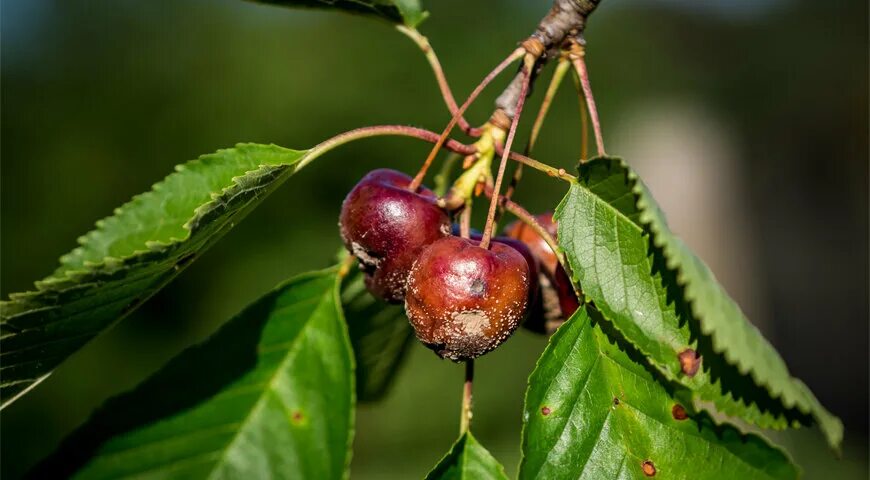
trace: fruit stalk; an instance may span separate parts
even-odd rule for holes
[[[569,55],[579,78],[581,87],[592,125],[596,142],[597,152],[600,157],[606,155],[604,147],[603,137],[597,110],[590,82],[587,68],[585,62],[585,48],[580,42],[572,41]]]
[[[419,187],[429,167],[437,154],[461,116],[487,85],[512,63],[520,58],[527,52],[522,48],[517,48],[492,71],[488,74],[472,92],[450,121],[444,130],[409,187],[413,190]]]
[[[531,79],[531,71],[537,58],[527,53],[525,64],[522,70],[524,74],[524,79],[507,138],[502,155],[494,188],[495,195],[491,202],[480,246],[488,249],[494,227],[494,221],[498,203],[497,195],[499,192],[503,181],[507,160],[516,132],[517,127],[522,111],[525,99],[527,95]]]
[[[473,413],[473,403],[472,399],[473,387],[474,365],[474,360],[467,360],[465,363],[465,381],[463,387],[463,392],[461,413],[460,426],[460,434],[463,434],[469,431]]]
[[[417,30],[403,25],[395,27],[402,33],[411,39],[421,50],[429,63],[432,70],[436,78],[442,97],[446,104],[451,115],[458,116],[457,123],[462,131],[471,136],[476,137],[480,135],[480,130],[470,126],[469,122],[459,112],[459,108],[448,82],[445,74],[438,58],[428,39]]]
[[[524,155],[528,156],[533,149],[552,102],[565,75],[571,66],[570,62],[566,57],[562,57],[559,61],[546,91],[538,112],[532,127],[529,139],[524,150]],[[510,199],[515,191],[516,187],[521,179],[523,171],[523,164],[519,163],[514,171],[511,181],[506,190],[504,196],[506,199]]]
[[[363,127],[341,133],[322,142],[311,149],[297,165],[296,170],[300,169],[318,157],[337,147],[358,139],[382,136],[404,136],[417,138],[432,143],[439,141],[439,135],[431,131],[419,128],[402,125],[379,125],[375,126]],[[451,139],[443,143],[445,149],[464,155],[474,154],[477,149],[472,145],[466,145]]]

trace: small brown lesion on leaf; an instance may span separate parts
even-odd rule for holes
[[[304,421],[305,417],[302,411],[298,410],[297,410],[292,413],[291,418],[292,423],[296,425],[300,424]]]
[[[614,406],[618,406],[620,403],[620,401],[618,397],[614,396],[612,402]]]
[[[688,414],[684,407],[680,404],[674,404],[671,411],[672,417],[676,420],[680,421],[688,419]]]
[[[551,413],[551,409],[549,407],[545,406],[544,405],[541,409],[541,411],[542,415],[546,416],[550,414]]]
[[[701,357],[697,355],[696,351],[690,348],[688,348],[679,353],[678,357],[681,367],[682,372],[687,376],[692,377],[696,374],[700,367]]]
[[[655,476],[657,471],[654,464],[651,460],[645,460],[641,465],[642,470],[645,475],[649,477]]]

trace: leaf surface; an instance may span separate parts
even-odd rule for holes
[[[592,321],[586,308],[580,308],[552,337],[530,378],[525,402],[520,479],[582,479],[667,478],[718,479],[724,478],[757,479],[797,479],[798,471],[783,452],[771,446],[762,437],[742,434],[733,428],[715,426],[705,414],[674,417],[676,402],[665,386],[667,382],[657,377],[637,360],[639,353],[623,341],[613,342],[602,329],[602,324]]]
[[[176,167],[176,171],[146,193],[137,196],[115,211],[114,215],[96,223],[98,228],[79,239],[80,246],[61,258],[60,265],[52,275],[37,283],[34,291],[9,295],[11,300],[0,303],[0,378],[0,400],[4,407],[33,387],[76,350],[147,300],[242,219],[247,213],[294,173],[308,151],[291,150],[272,145],[240,144]]]
[[[347,476],[353,425],[353,360],[338,297],[337,268],[297,276],[255,302],[201,344],[183,352],[134,390],[110,400],[29,475],[33,478],[207,478],[308,478],[339,479]]]
[[[508,480],[503,467],[469,432],[465,432],[454,444],[446,455],[427,476],[425,480]]]
[[[574,279],[601,312],[666,378],[690,389],[697,399],[713,403],[718,411],[765,428],[783,428],[799,424],[819,423],[832,445],[838,445],[842,435],[840,422],[829,414],[801,382],[791,377],[784,363],[775,350],[748,321],[712,275],[687,277],[672,259],[674,254],[657,246],[666,243],[683,246],[671,233],[650,245],[650,231],[645,227],[655,218],[659,230],[667,227],[650,194],[637,177],[620,159],[598,158],[581,165],[579,183],[573,185],[558,209],[559,239],[571,267]],[[725,345],[716,346],[712,329],[701,327],[712,310],[716,313],[721,329],[729,331],[731,353],[723,355]],[[701,354],[701,367],[694,376],[683,372],[679,358],[689,348]],[[697,298],[689,295],[688,282],[696,283],[694,289],[706,291],[705,304],[699,310]],[[693,265],[704,266],[689,250],[681,247],[683,262],[690,258]]]
[[[421,7],[419,0],[254,0],[255,2],[297,8],[310,8],[336,10],[371,16],[384,19],[391,22],[402,23],[410,27],[415,27],[425,19],[427,14]]]
[[[388,304],[376,299],[366,290],[362,274],[358,271],[345,281],[342,291],[342,302],[355,358],[357,400],[362,401],[375,401],[381,399],[389,389],[414,338],[413,330],[401,306]]]

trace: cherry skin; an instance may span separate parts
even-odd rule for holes
[[[525,243],[519,240],[505,236],[493,237],[491,241],[507,245],[515,249],[526,259],[529,270],[529,297],[530,313],[532,307],[540,303],[539,294],[539,280],[540,266],[537,259]],[[469,237],[475,244],[479,244],[482,238],[482,234],[478,230],[472,229],[469,233]],[[452,232],[454,236],[460,236],[460,231],[458,225],[453,225]]]
[[[409,273],[405,303],[406,312],[418,338],[438,355],[458,362],[475,358],[492,350],[505,341],[516,329],[529,308],[529,266],[522,254],[512,247],[498,242],[492,242],[489,249],[480,248],[477,241],[451,236],[436,241],[424,250]]]
[[[423,248],[450,233],[449,215],[437,206],[435,193],[422,187],[417,193],[406,189],[413,179],[403,173],[388,169],[378,169],[368,173],[351,191],[343,202],[339,222],[341,235],[346,248],[358,259],[369,291],[377,297],[392,303],[401,303],[404,297],[408,272]]]

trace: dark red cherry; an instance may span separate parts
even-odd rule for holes
[[[448,236],[433,243],[424,250],[409,274],[405,302],[406,313],[419,339],[441,357],[457,361],[473,359],[490,351],[505,341],[516,329],[529,308],[529,263],[515,248],[499,242],[492,242],[489,249],[480,248],[477,241]]]
[[[529,302],[530,308],[539,302],[539,277],[540,267],[538,261],[525,243],[516,239],[503,236],[492,237],[492,242],[502,243],[511,247],[518,251],[526,260],[529,268]],[[482,234],[473,228],[470,232],[469,237],[475,244],[479,244],[482,238]],[[460,235],[458,225],[453,225],[452,232],[455,237]]]
[[[450,222],[447,213],[437,206],[435,193],[423,188],[414,193],[406,189],[413,179],[403,173],[388,169],[378,169],[367,174],[348,194],[343,203],[339,221],[341,235],[347,249],[359,260],[360,266],[366,275],[366,285],[371,293],[391,303],[399,303],[403,300],[408,271],[425,246],[450,233]]]

